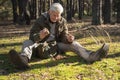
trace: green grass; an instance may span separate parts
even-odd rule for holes
[[[10,62],[8,57],[8,53],[10,49],[15,49],[19,52],[20,52],[22,44],[23,41],[29,38],[25,36],[26,37],[20,37],[6,38],[0,39],[0,80],[120,80],[120,43],[118,42],[112,42],[108,44],[110,44],[110,48],[108,57],[103,59],[104,60],[94,62],[93,64],[89,64],[75,54],[71,52],[68,52],[65,54],[70,56],[66,59],[54,61],[49,58],[49,59],[40,60],[40,59],[33,58],[29,64],[30,65],[30,69],[23,71],[16,70],[12,64]],[[99,45],[95,44],[94,40],[91,39],[93,38],[88,37],[86,38],[82,38],[77,40],[77,41],[88,49],[94,51],[101,47],[102,44]]]

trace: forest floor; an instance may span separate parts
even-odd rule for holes
[[[93,27],[95,32],[96,30],[97,29],[102,30],[100,29],[105,30],[111,35],[117,36],[120,35],[120,24],[113,24],[99,25],[95,26],[97,25],[91,25],[91,23],[89,22],[71,22],[73,23],[68,23],[69,32],[73,33],[74,34],[78,33],[80,31],[84,32],[85,31],[90,29],[90,31]],[[33,20],[31,24],[32,25],[23,25],[13,24],[11,20],[7,20],[9,21],[0,21],[0,38],[10,37],[15,36],[20,36],[29,35],[30,29],[34,22]],[[79,34],[82,36],[83,36],[84,33]],[[97,27],[96,29],[94,28]],[[92,33],[95,34],[97,33]]]
[[[85,62],[85,61],[75,54],[68,52],[66,54],[68,57],[66,59],[54,61],[50,59],[41,60],[39,59],[34,59],[29,63],[30,67],[30,69],[24,71],[16,70],[12,64],[11,63],[8,57],[8,53],[10,49],[14,49],[18,51],[19,53],[21,50],[22,42],[27,39],[28,39],[30,29],[33,24],[34,20],[31,25],[15,25],[11,22],[13,21],[0,21],[0,80],[120,80],[120,36],[119,38],[120,32],[120,24],[116,24],[112,25],[109,24],[105,25],[97,25],[99,26],[92,25],[88,22],[80,22],[68,23],[69,31],[76,37],[76,41],[77,41],[85,47],[86,49],[95,51],[95,50],[99,49],[104,42],[105,42],[109,43],[110,47],[108,56],[102,60],[101,61],[97,61],[92,64],[89,64]]]

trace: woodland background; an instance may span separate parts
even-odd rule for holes
[[[0,80],[120,80],[120,0],[29,0],[27,8],[25,8],[29,11],[31,23],[29,24],[24,24],[14,23],[14,18],[12,6],[12,0],[0,0]],[[101,47],[103,43],[108,43],[110,46],[109,52],[107,57],[100,61],[97,61],[91,64],[88,63],[77,55],[73,53],[69,52],[66,53],[67,58],[66,59],[58,60],[54,61],[50,58],[43,60],[36,58],[32,57],[32,59],[30,63],[29,62],[30,68],[30,69],[23,71],[15,69],[15,68],[12,64],[9,59],[8,52],[12,49],[14,49],[20,53],[21,51],[22,44],[24,40],[28,39],[31,26],[33,25],[35,21],[41,14],[42,13],[48,10],[50,6],[53,2],[58,2],[62,4],[64,8],[64,12],[61,16],[65,17],[68,22],[68,24],[69,32],[73,34],[75,36],[75,40],[77,41],[87,49],[90,50],[95,51]],[[19,8],[15,7],[17,8],[18,17],[20,18],[19,14],[20,16]],[[26,1],[28,0],[18,0],[21,1]]]

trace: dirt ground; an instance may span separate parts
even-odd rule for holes
[[[9,21],[1,21],[0,24],[0,38],[9,37],[17,36],[28,35],[30,30],[30,28],[32,24],[30,25],[23,25],[13,24],[11,20]]]
[[[13,24],[11,20],[7,20],[9,21],[0,21],[0,38],[9,37],[18,36],[29,35],[29,33],[30,29],[34,22],[33,20],[31,24],[32,25],[23,25]],[[119,36],[120,34],[120,24],[116,24],[112,25],[111,24],[103,25],[97,25],[99,26],[92,25],[89,23],[85,23],[81,25],[80,26],[78,22],[78,24],[76,23],[68,23],[69,29],[70,32],[74,34],[77,33],[81,32],[82,34],[80,35],[84,35],[84,32],[88,30],[90,30],[94,28],[95,31],[99,29],[106,30],[110,35]],[[95,28],[96,27],[98,28]]]

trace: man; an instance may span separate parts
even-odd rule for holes
[[[56,3],[52,4],[48,12],[43,13],[40,17],[35,23],[31,29],[30,31],[30,35],[29,40],[26,40],[23,44],[22,50],[21,54],[18,54],[15,50],[11,50],[9,53],[12,62],[17,68],[24,69],[25,69],[29,67],[28,64],[28,62],[31,58],[32,54],[37,56],[38,57],[42,58],[55,57],[55,59],[58,54],[68,51],[70,51],[74,52],[83,58],[87,61],[89,62],[93,62],[99,60],[107,55],[107,54],[109,47],[107,44],[104,44],[98,51],[94,52],[86,50],[85,48],[81,46],[78,42],[74,41],[74,36],[68,33],[68,29],[66,25],[66,21],[61,15],[63,11],[63,7],[59,3]]]

